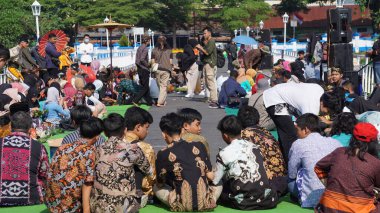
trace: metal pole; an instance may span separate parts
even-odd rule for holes
[[[282,59],[284,59],[284,57],[286,49],[286,23],[284,23],[284,43],[283,50]]]
[[[295,39],[295,27],[293,27],[293,39]]]
[[[107,46],[107,50],[111,49],[110,48],[109,41],[109,32],[107,28],[106,30],[106,34]]]
[[[36,17],[36,30],[37,42],[40,36],[39,25],[39,21],[38,16],[34,16]]]
[[[110,67],[112,74],[113,72],[113,61],[112,58],[113,60],[112,49],[112,41],[111,41],[110,56]],[[112,40],[112,29],[109,30],[110,32],[110,36]],[[108,37],[108,29],[107,31],[107,35]]]

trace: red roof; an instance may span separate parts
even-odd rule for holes
[[[327,10],[335,8],[335,6],[313,6],[308,8],[311,10],[304,12],[298,12],[297,14],[303,17],[303,22],[300,26],[298,23],[298,27],[307,28],[320,28],[328,26],[327,19]],[[371,21],[369,13],[367,9],[362,13],[358,5],[346,5],[345,8],[352,8],[352,26],[371,26]],[[274,29],[283,28],[284,26],[281,16],[277,16],[270,18],[264,22],[264,29]],[[289,21],[293,19],[293,15],[289,15],[288,27],[291,22]]]

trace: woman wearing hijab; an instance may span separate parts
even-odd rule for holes
[[[195,47],[198,43],[198,41],[194,39],[190,39],[187,45],[185,45],[184,49],[184,53],[183,53],[180,65],[180,70],[184,72],[186,72],[187,86],[187,95],[184,97],[191,98],[194,96],[194,91],[198,80],[199,72],[198,68],[198,64],[196,63],[197,57],[194,52]]]
[[[70,117],[70,113],[67,107],[67,105],[65,101],[63,101],[62,94],[60,90],[60,87],[58,83],[55,82],[50,85],[52,86],[48,88],[46,101],[44,106],[43,109],[48,111],[47,114],[45,122],[49,122],[55,125],[59,125],[60,121],[64,118],[68,118]]]
[[[26,97],[29,108],[32,110],[36,109],[37,111],[40,107],[39,100],[38,101],[39,95],[39,94],[37,90],[35,88],[31,88],[31,90],[30,88]]]

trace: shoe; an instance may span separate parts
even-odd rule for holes
[[[194,94],[188,94],[184,97],[189,98],[193,98],[194,96]]]
[[[214,109],[218,109],[219,108],[218,104],[214,103],[210,103],[209,106],[209,108]]]

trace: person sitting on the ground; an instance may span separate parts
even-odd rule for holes
[[[331,126],[333,122],[340,113],[342,113],[344,106],[344,98],[342,93],[340,96],[340,92],[336,90],[332,91],[334,92],[328,92],[323,94],[320,99],[320,111],[321,115],[320,117],[321,121],[329,127],[331,127]]]
[[[220,199],[220,203],[238,209],[245,210],[268,209],[276,207],[278,200],[277,192],[271,188],[263,163],[263,159],[259,147],[251,142],[245,140],[241,138],[242,125],[236,116],[226,116],[219,122],[218,127],[222,134],[223,140],[229,145],[218,152],[216,163],[215,177],[213,183],[216,185],[223,180],[223,190]]]
[[[12,132],[10,135],[0,139],[1,166],[0,173],[1,173],[0,180],[2,187],[0,195],[0,207],[13,206],[34,205],[43,203],[43,192],[46,186],[45,185],[49,164],[47,151],[42,144],[30,138],[28,133],[32,126],[32,119],[28,113],[22,112],[16,112],[11,118],[11,126]]]
[[[246,92],[247,94],[251,92],[252,88],[252,86],[250,82],[248,77],[246,76],[245,69],[243,68],[241,68],[237,70],[238,74],[237,78],[236,79],[236,80]]]
[[[336,86],[334,87],[341,87],[345,80],[343,78],[343,72],[340,68],[332,67],[331,69],[331,73],[329,79],[330,77],[330,83],[332,83]]]
[[[379,212],[380,208],[379,197],[376,197],[375,190],[380,188],[380,161],[377,155],[378,143],[377,139],[378,131],[374,126],[368,123],[358,123],[354,128],[352,137],[348,148],[339,148],[320,160],[315,167],[315,172],[318,177],[326,188],[316,208],[316,212]]]
[[[291,194],[291,198],[298,201],[303,208],[311,208],[316,206],[324,190],[323,183],[322,185],[314,172],[314,167],[317,162],[324,157],[342,145],[338,141],[329,137],[324,137],[320,135],[320,121],[318,116],[310,113],[306,113],[298,118],[296,121],[296,126],[298,138],[292,145],[289,153],[288,176],[290,180],[288,184],[288,188]]]
[[[188,142],[202,142],[205,147],[208,155],[210,158],[210,152],[209,145],[206,138],[201,135],[201,130],[202,130],[201,126],[202,116],[200,112],[194,109],[190,108],[182,108],[177,111],[178,114],[182,117],[183,121],[183,131],[181,135],[182,139]]]
[[[141,108],[137,107],[132,107],[127,109],[124,116],[125,122],[125,128],[128,130],[124,136],[124,140],[128,143],[137,144],[143,151],[145,156],[148,160],[153,172],[152,175],[144,176],[141,171],[136,171],[136,183],[137,193],[141,194],[141,190],[144,194],[144,195],[153,196],[153,192],[152,188],[154,183],[156,179],[155,168],[155,153],[153,147],[148,143],[144,142],[144,140],[147,136],[149,127],[153,122],[153,118],[151,114],[147,111]]]
[[[182,117],[174,113],[170,113],[162,117],[159,125],[164,139],[168,146],[157,153],[156,167],[157,183],[154,187],[154,192],[157,198],[163,203],[169,207],[171,211],[183,212],[194,211],[210,211],[216,207],[216,203],[221,191],[221,186],[217,187],[210,186],[207,182],[215,177],[212,171],[212,166],[204,145],[199,142],[188,143],[181,138],[181,133],[183,124]]]
[[[341,144],[343,147],[347,147],[349,144],[352,134],[354,127],[357,123],[358,122],[354,114],[353,113],[343,112],[337,116],[332,125],[332,128],[330,134],[332,138],[338,140]]]
[[[48,173],[46,194],[45,197],[45,203],[50,212],[90,212],[90,195],[95,175],[95,156],[96,150],[94,144],[103,130],[103,124],[100,119],[92,117],[85,122],[82,122],[80,126],[80,132],[81,138],[74,143],[66,144],[59,147],[52,158]]]
[[[47,113],[45,121],[57,126],[58,126],[61,120],[65,118],[69,118],[70,117],[70,113],[68,109],[67,104],[62,97],[62,93],[60,89],[60,85],[56,82],[53,82],[49,88],[48,88],[46,101],[44,106],[43,107],[44,110],[47,110]]]
[[[66,144],[70,144],[76,142],[80,137],[80,130],[79,128],[81,124],[93,116],[92,115],[91,109],[84,105],[78,105],[80,106],[76,106],[71,110],[70,115],[73,125],[78,129],[64,137],[62,141],[62,145]],[[105,142],[105,138],[101,135],[100,135],[94,145],[96,148]]]
[[[259,114],[257,110],[251,106],[245,106],[240,108],[237,116],[239,120],[242,124],[243,129],[241,134],[243,139],[251,142],[258,146],[259,146],[263,159],[264,167],[271,186],[274,190],[275,188],[280,195],[285,195],[287,192],[287,177],[286,164],[283,158],[281,151],[279,142],[273,137],[269,131],[263,128],[258,126],[259,120]]]
[[[100,101],[96,98],[94,97],[94,93],[96,89],[95,85],[92,83],[88,83],[83,89],[83,91],[85,95],[85,104],[90,108],[93,113],[93,116],[101,118],[107,111],[105,105]]]
[[[259,126],[264,128],[270,131],[274,129],[275,129],[275,125],[273,121],[269,116],[264,105],[263,96],[263,92],[268,89],[270,88],[269,82],[269,78],[264,78],[259,80],[258,80],[256,84],[257,86],[257,92],[250,97],[248,103],[249,106],[252,106],[259,112],[260,118],[258,125]]]
[[[221,108],[229,107],[233,108],[234,107],[239,107],[237,106],[241,103],[229,103],[229,98],[237,98],[246,96],[247,93],[236,80],[238,76],[238,72],[236,71],[232,71],[230,72],[230,76],[222,85],[221,90],[219,94],[219,99],[218,101]]]
[[[96,157],[95,178],[90,201],[92,212],[138,212],[141,202],[139,198],[141,195],[136,194],[135,175],[134,167],[136,167],[145,174],[149,174],[153,172],[147,159],[142,151],[137,144],[126,143],[123,139],[125,130],[124,119],[121,115],[112,112],[104,121],[104,126],[105,134],[108,138],[107,142],[97,148]]]
[[[345,91],[345,102],[352,102],[355,98],[359,97],[355,92],[356,88],[354,84],[351,80],[346,80],[342,85],[342,87]]]
[[[121,74],[117,77],[120,81],[120,82],[117,87],[117,94],[118,92],[117,98],[117,102],[119,105],[126,104],[132,104],[133,97],[139,92],[139,88],[140,89],[138,84],[130,78],[129,74],[128,73],[126,74]]]

